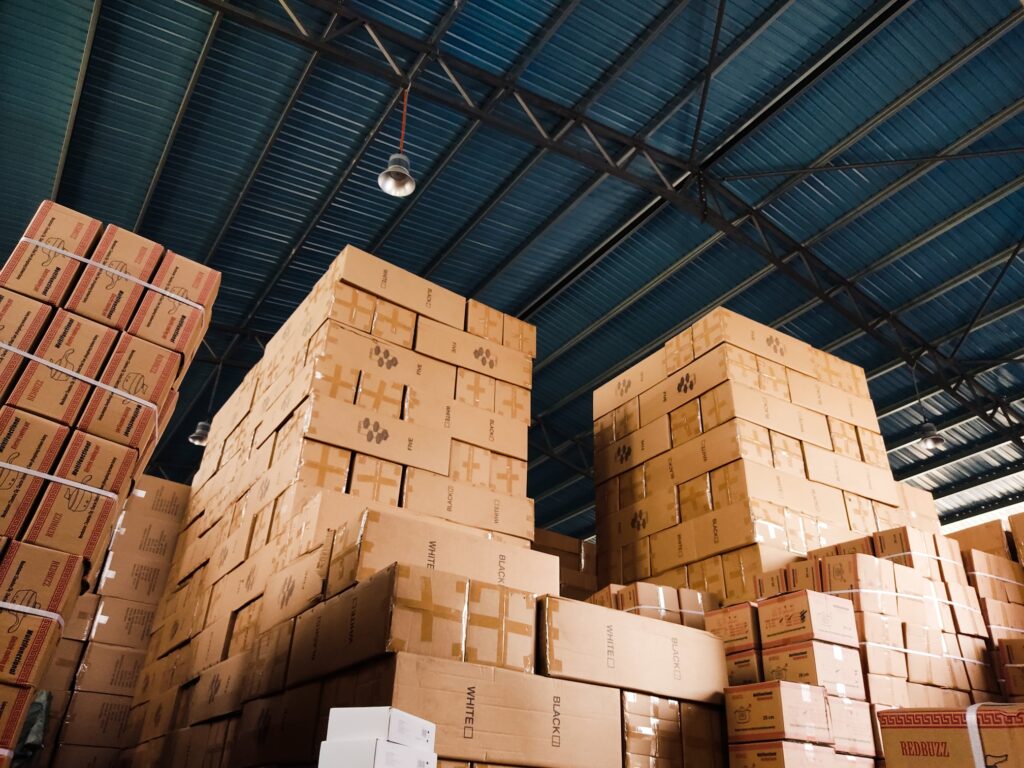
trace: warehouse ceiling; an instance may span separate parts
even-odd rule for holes
[[[582,536],[594,527],[590,392],[721,303],[866,367],[896,476],[933,490],[947,519],[1024,504],[1024,300],[1024,11],[1019,0],[787,0],[562,0],[405,0],[366,2],[315,0],[9,0],[0,5],[3,110],[0,124],[0,241],[10,250],[39,200],[47,197],[141,233],[225,273],[207,346],[189,378],[151,470],[185,479],[200,460],[185,436],[227,396],[339,249],[349,242],[539,326],[529,481],[539,524]],[[407,145],[418,189],[406,199],[382,195],[375,178],[398,143],[402,91],[410,86]],[[914,443],[922,419],[936,422],[947,444],[931,454]]]

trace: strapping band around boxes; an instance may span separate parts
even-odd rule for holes
[[[64,621],[62,616],[57,613],[25,605],[3,601],[0,601],[0,610],[7,610],[13,612],[34,616],[55,621],[59,626],[63,633],[64,625]]]
[[[907,551],[878,557],[881,559],[890,560],[901,557],[911,556],[920,557],[950,564],[956,566],[963,567],[962,562],[955,561],[954,559],[928,553],[913,551]]]
[[[704,611],[688,609],[677,609],[667,608],[663,605],[640,605],[627,608],[621,610],[626,613],[637,613],[644,610],[654,610],[666,613],[677,614],[681,616],[689,615],[694,616],[705,616]]]
[[[869,588],[855,588],[857,589],[837,590],[830,591],[825,594],[838,595],[861,593],[885,595],[931,603],[940,603],[965,610],[982,616],[982,611],[966,604],[945,599],[934,596],[924,596],[898,592],[894,591],[873,589]]]
[[[982,572],[972,571],[967,573],[970,576],[979,576],[1024,588],[1024,583],[1011,579]]]
[[[92,487],[79,482],[37,470],[24,467],[0,461],[0,469],[5,469],[20,473],[29,475],[37,478],[50,481],[80,490],[84,492],[91,493],[104,497],[116,502],[118,498],[116,494],[108,490]]]
[[[114,275],[119,279],[123,279],[190,307],[199,310],[205,318],[205,308],[201,305],[186,298],[103,263],[96,261],[32,238],[22,237],[20,241],[51,251],[89,266],[105,271]]]
[[[0,342],[0,349],[5,350],[14,354],[78,380],[109,392],[114,395],[129,400],[149,409],[153,412],[155,418],[159,423],[159,414],[156,404],[152,403],[113,386],[70,369],[4,342]]]
[[[978,721],[978,710],[982,707],[987,705],[985,702],[971,704],[966,710],[965,717],[971,751],[975,768],[987,768],[987,763],[980,733]]]

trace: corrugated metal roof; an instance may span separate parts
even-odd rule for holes
[[[444,0],[349,2],[334,26],[324,1],[289,0],[313,38],[343,29],[323,50],[252,26],[215,0],[103,0],[70,143],[64,144],[81,58],[87,50],[91,2],[12,2],[0,7],[8,42],[3,51],[5,121],[0,124],[0,236],[10,245],[40,199],[49,195],[65,147],[68,153],[58,198],[101,218],[131,227],[143,210],[141,232],[225,272],[207,352],[232,355],[211,400],[217,405],[261,352],[256,339],[235,330],[274,332],[344,243],[370,248],[392,261],[512,313],[527,311],[540,330],[534,410],[547,424],[550,446],[535,429],[534,442],[564,453],[569,465],[532,452],[530,481],[539,521],[581,536],[593,529],[592,484],[568,466],[583,459],[569,438],[590,439],[590,390],[719,302],[867,367],[894,469],[939,492],[944,511],[986,509],[1023,491],[1024,473],[1011,472],[1024,454],[920,369],[915,380],[884,326],[867,334],[833,304],[823,303],[767,264],[762,254],[628,180],[604,175],[568,152],[596,154],[579,115],[598,123],[604,150],[643,183],[661,184],[657,171],[631,146],[635,139],[678,160],[657,169],[674,182],[690,153],[720,0],[643,0],[626,6],[605,0],[463,0],[439,43],[469,97],[505,122],[497,125],[432,98],[438,91],[460,99],[436,58],[424,59],[417,80],[435,91],[411,93],[407,145],[421,192],[402,201],[379,193],[375,176],[398,144],[397,86],[370,69],[389,65],[358,19],[370,19],[398,67],[407,72],[452,6]],[[1024,231],[1024,153],[941,162],[933,158],[878,167],[877,161],[1024,148],[1024,11],[1016,0],[910,2],[905,0],[733,0],[726,5],[696,155],[708,177],[717,179],[841,275],[856,277],[865,294],[925,338],[952,350]],[[956,356],[997,398],[1024,399],[1024,366],[1003,360],[1024,352],[1020,318],[1023,258],[1010,267]],[[185,474],[199,455],[183,438],[209,407],[215,367],[200,361],[183,386],[182,402],[157,461],[170,473]],[[506,129],[530,124],[514,98],[496,96],[514,71],[531,96],[535,117],[562,143],[553,147]],[[944,428],[950,464],[924,453],[912,440],[924,415]],[[249,0],[238,7],[292,32],[296,29],[278,2]],[[750,176],[764,171],[801,169],[811,163],[855,164],[841,171]],[[710,204],[733,216],[738,209],[712,194]],[[770,247],[785,253],[793,244],[773,233]],[[761,242],[751,223],[738,220],[742,233]]]

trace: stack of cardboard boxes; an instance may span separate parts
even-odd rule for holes
[[[189,487],[143,474],[138,478],[117,522],[96,590],[83,593],[77,600],[74,624],[68,626],[40,687],[53,695],[42,751],[36,764],[59,768],[86,765],[97,767],[115,764],[129,737],[126,727],[133,692],[145,660],[156,603],[164,590],[179,525],[187,506]]]
[[[924,493],[893,480],[863,370],[727,310],[717,309],[594,393],[599,581],[603,584],[648,580],[718,593],[728,605],[753,600],[757,575],[784,566],[816,548],[898,525],[938,526]]]
[[[123,500],[152,453],[177,399],[177,388],[203,338],[219,284],[219,274],[132,233],[47,201],[43,202],[0,272],[0,471],[3,475],[0,532],[6,547],[0,567],[4,606],[0,611],[13,661],[0,676],[5,704],[0,713],[0,751],[12,748],[34,689],[49,672],[47,683],[66,695],[88,627],[88,598],[79,618],[75,607],[84,576],[89,586],[95,586]],[[57,709],[68,702],[64,694],[53,699]],[[81,684],[97,686],[91,673]],[[68,641],[60,645],[63,628]]]
[[[444,759],[509,765],[613,768],[621,763],[621,687],[667,698],[717,702],[725,683],[724,658],[718,638],[700,631],[559,598],[560,557],[532,550],[533,508],[524,485],[534,329],[349,246],[267,346],[267,353],[214,418],[165,593],[155,617],[147,666],[139,679],[131,721],[139,742],[129,755],[136,765],[313,763],[333,706],[392,706],[437,722],[437,753]],[[684,674],[682,658],[703,660],[699,675]]]
[[[584,600],[598,589],[597,572],[596,544],[591,541],[582,540],[544,529],[536,529],[532,546],[534,550],[557,556],[559,559],[560,595]]]

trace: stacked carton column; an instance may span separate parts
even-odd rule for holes
[[[121,504],[150,457],[177,401],[177,389],[206,331],[220,275],[132,233],[47,201],[43,202],[0,272],[0,466],[4,479],[0,493],[0,532],[6,547],[0,567],[4,626],[15,660],[0,676],[5,704],[0,713],[0,751],[12,748],[33,691],[47,671],[46,683],[56,691],[50,723],[59,722],[88,622],[90,596],[76,612],[83,574],[89,587],[96,585]]]
[[[784,566],[814,548],[872,533],[880,528],[917,521],[918,493],[893,480],[862,369],[726,310],[718,308],[662,348],[594,393],[599,569],[602,583],[625,583],[645,579],[717,593],[729,604],[753,600],[756,574]]]

